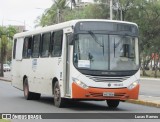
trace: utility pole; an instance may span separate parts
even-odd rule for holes
[[[113,18],[113,10],[112,5],[113,7],[113,2],[114,1],[110,0],[110,20],[114,19]]]
[[[123,9],[121,5],[121,10],[120,9],[121,13],[121,21],[123,21],[123,12],[122,14],[123,10],[122,9]]]
[[[60,21],[60,11],[58,7],[57,12],[57,23],[61,22]]]

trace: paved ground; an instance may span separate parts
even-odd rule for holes
[[[140,87],[140,92],[139,99],[137,100],[131,100],[128,102],[133,102],[133,103],[145,105],[150,106],[159,107],[160,109],[160,79],[150,78],[141,78]]]
[[[141,113],[145,114],[152,113],[160,113],[160,109],[155,107],[158,103],[159,106],[160,100],[160,93],[159,89],[160,90],[159,86],[160,80],[150,79],[141,79],[141,86],[139,100],[135,101],[130,100],[129,102],[137,103],[137,104],[133,104],[125,102],[125,103],[121,102],[118,108],[114,110],[108,108],[105,102],[90,101],[82,102],[70,102],[66,108],[56,108],[53,104],[53,97],[49,96],[42,95],[41,99],[38,101],[29,101],[25,100],[23,96],[23,92],[19,90],[12,87],[10,82],[4,82],[5,79],[5,81],[9,81],[11,80],[10,73],[5,73],[5,77],[0,79],[0,113],[6,112],[7,113],[12,113],[10,112],[17,113],[78,113],[114,113]],[[97,119],[50,119],[52,120],[46,119],[48,120],[11,120],[11,122],[62,122],[97,122]],[[115,119],[98,119],[98,122],[104,122],[108,121],[117,122],[122,122],[126,121],[126,122],[130,121],[135,122],[159,122],[160,117],[158,120],[152,119],[147,119],[149,120],[143,119],[130,119],[132,120],[124,119],[116,119],[116,116]],[[138,104],[143,104],[144,105],[137,105]],[[144,106],[145,103],[145,105],[149,105],[148,106]],[[155,106],[153,107],[148,107],[150,106]]]
[[[141,82],[140,83],[141,87],[140,88],[140,92],[139,99],[137,100],[130,100],[127,102],[136,103],[134,104],[139,104],[149,106],[159,107],[160,109],[160,79],[150,78],[141,78]],[[11,73],[9,72],[5,72],[4,75],[4,77],[0,77],[0,80],[7,81],[11,81]]]
[[[121,102],[117,109],[109,109],[105,101],[84,101],[78,102],[72,101],[68,102],[67,107],[63,108],[58,108],[53,105],[53,97],[51,96],[42,95],[41,99],[39,100],[25,100],[24,96],[23,95],[23,91],[21,91],[13,87],[12,87],[10,82],[0,81],[0,113],[5,113],[9,112],[18,113],[24,113],[22,112],[29,113],[113,113],[111,112],[116,113],[148,113],[152,112],[153,113],[159,113],[160,111],[160,109],[158,108],[140,105],[128,103],[126,102]]]
[[[144,114],[149,115],[147,114],[152,113],[152,115],[155,115],[155,113],[160,113],[160,109],[158,108],[140,105],[123,102],[122,101],[117,109],[109,109],[107,106],[105,101],[96,101],[76,102],[69,102],[67,107],[63,108],[58,108],[53,105],[53,97],[49,96],[42,95],[41,99],[36,101],[32,100],[25,100],[23,96],[23,92],[13,87],[12,87],[10,82],[0,81],[0,113],[20,113],[18,114],[25,113],[40,113],[38,114],[45,113],[71,113],[71,117],[72,115],[74,118],[74,113],[78,113],[78,115],[84,114],[87,116],[91,113],[95,113],[94,117],[100,118],[99,117],[98,115],[105,114],[106,117],[110,117],[109,113],[112,113],[112,117],[115,119],[81,119],[83,118],[75,119],[66,119],[38,120],[20,120],[14,119],[16,120],[11,120],[11,122],[98,122],[107,122],[105,121],[114,122],[129,122],[127,121],[134,122],[158,122],[160,118],[160,115],[158,120],[152,119],[129,119],[131,120],[125,119],[118,119],[120,114],[127,117],[129,112],[130,113],[135,115],[134,116],[138,114]],[[62,114],[61,116],[63,117],[66,115]]]

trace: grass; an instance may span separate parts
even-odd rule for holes
[[[1,119],[0,118],[0,122],[11,122],[11,120]]]

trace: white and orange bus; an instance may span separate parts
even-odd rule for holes
[[[15,87],[24,91],[24,95],[27,100],[34,99],[39,99],[42,93],[43,94],[54,96],[54,104],[58,107],[62,107],[67,99],[84,100],[106,100],[109,107],[116,108],[119,104],[120,101],[124,101],[128,99],[137,99],[139,92],[139,82],[140,78],[139,61],[138,28],[136,24],[129,22],[108,20],[90,19],[81,19],[79,20],[74,20],[34,30],[17,34],[14,37],[12,69],[12,85]]]

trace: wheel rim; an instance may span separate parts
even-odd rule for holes
[[[54,92],[55,97],[54,95],[55,101],[59,102],[60,100],[60,90],[57,86],[55,89],[55,94]]]

